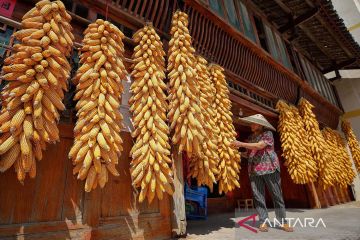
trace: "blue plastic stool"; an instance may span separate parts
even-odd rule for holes
[[[188,205],[192,207],[188,207],[189,212],[188,210],[186,214],[187,219],[207,219],[207,188],[205,187],[198,187],[190,188],[186,183],[185,188],[185,201],[188,201]],[[190,201],[196,204],[198,209],[194,208],[193,204],[191,205],[189,201]]]

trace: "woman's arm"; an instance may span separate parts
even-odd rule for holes
[[[242,147],[253,150],[259,150],[263,149],[268,145],[263,141],[262,140],[256,143],[247,143],[239,141],[235,141],[231,143],[231,147],[232,146],[237,148]]]

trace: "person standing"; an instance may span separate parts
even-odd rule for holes
[[[250,125],[252,133],[247,142],[235,141],[230,144],[234,147],[238,148],[242,147],[247,149],[248,161],[248,171],[255,205],[259,218],[259,231],[265,232],[269,231],[266,222],[268,218],[268,213],[265,200],[265,186],[267,187],[272,197],[274,205],[276,218],[281,224],[282,222],[281,229],[287,232],[293,232],[293,228],[289,226],[286,220],[286,214],[282,191],[281,187],[280,168],[279,160],[274,150],[274,140],[272,131],[276,131],[276,129],[268,122],[264,116],[260,114],[257,114],[239,119],[245,124]]]

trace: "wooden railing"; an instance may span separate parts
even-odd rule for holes
[[[147,22],[151,22],[157,30],[157,32],[161,34],[163,38],[168,39],[169,35],[168,34],[172,16],[172,14],[178,7],[177,1],[169,0],[95,0],[82,0],[81,3],[86,5],[90,9],[105,16],[107,15],[110,19],[127,27],[132,30],[136,30],[142,27]]]
[[[193,39],[193,44],[199,53],[203,55],[207,58],[219,64],[237,76],[243,82],[247,82],[255,85],[278,97],[286,100],[290,102],[295,102],[297,97],[297,85],[294,81],[289,81],[288,77],[277,68],[267,62],[260,56],[254,52],[252,48],[260,48],[255,45],[244,44],[237,39],[223,27],[216,24],[210,15],[206,15],[196,6],[199,6],[190,2],[185,5],[185,10],[189,16],[189,27],[191,35]]]

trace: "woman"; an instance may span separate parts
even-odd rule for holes
[[[255,206],[258,213],[260,225],[258,231],[267,232],[269,228],[265,222],[268,218],[268,214],[265,201],[265,184],[272,196],[277,220],[282,223],[281,229],[288,232],[292,232],[293,228],[288,225],[286,221],[286,215],[284,202],[281,189],[280,168],[279,161],[274,149],[274,140],[272,132],[270,130],[276,131],[274,127],[266,120],[264,116],[260,114],[256,114],[251,116],[239,119],[243,122],[250,125],[252,134],[248,140],[249,143],[237,141],[232,142],[232,146],[238,148],[242,147],[247,149],[248,161],[248,169]]]

